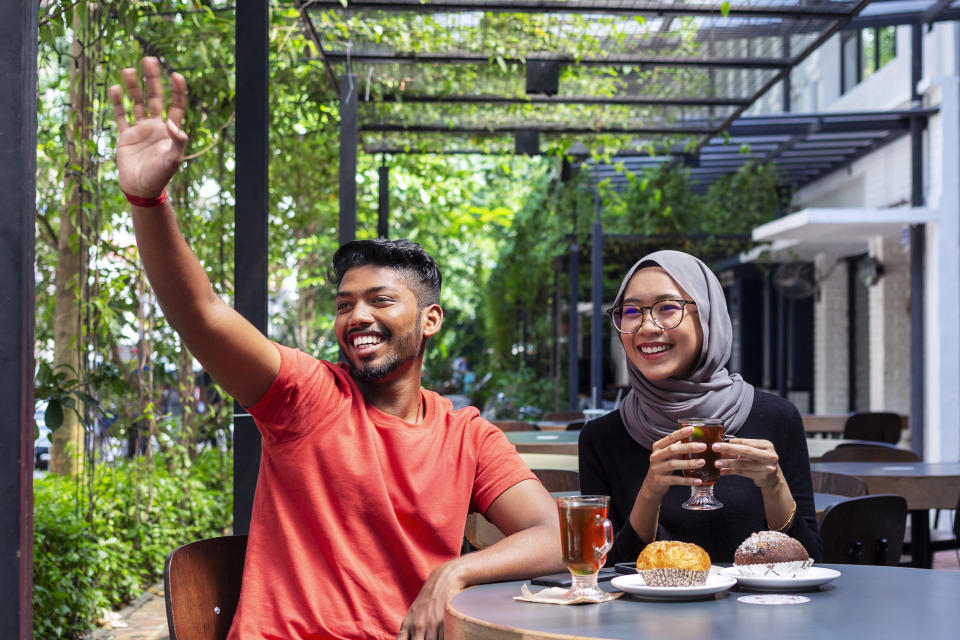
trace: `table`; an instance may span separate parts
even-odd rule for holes
[[[551,453],[577,455],[578,447],[579,431],[561,431],[549,432],[527,431],[504,432],[508,440],[515,445],[518,452],[523,453]]]
[[[866,482],[869,494],[894,494],[903,496],[911,513],[911,541],[913,566],[930,568],[932,561],[930,546],[929,509],[945,508],[950,509],[956,508],[960,494],[960,462],[933,463],[917,462],[820,462],[811,464],[811,469],[857,476]]]
[[[816,638],[903,638],[916,637],[945,638],[956,637],[957,625],[955,613],[960,584],[960,572],[932,571],[911,568],[850,565],[819,565],[839,570],[843,575],[818,589],[802,592],[811,601],[803,604],[772,606],[741,603],[737,598],[752,592],[735,589],[694,601],[659,601],[635,599],[628,595],[603,604],[557,606],[516,601],[511,598],[520,593],[520,581],[475,586],[458,594],[448,602],[445,613],[445,639],[450,640],[530,640],[568,638],[600,638],[634,640],[754,640]],[[615,590],[608,582],[603,588]]]

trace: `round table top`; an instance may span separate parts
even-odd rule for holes
[[[445,636],[449,640],[476,638],[492,639],[585,638],[680,640],[767,640],[774,638],[846,637],[857,638],[932,637],[955,637],[957,626],[954,614],[960,587],[960,572],[894,567],[847,565],[816,565],[839,570],[842,575],[826,585],[795,593],[809,598],[809,603],[780,605],[751,604],[738,601],[739,597],[776,591],[748,591],[739,587],[697,600],[644,600],[628,594],[609,603],[581,605],[560,605],[540,604],[514,600],[523,582],[497,583],[472,587],[453,597],[447,606]],[[610,583],[601,583],[606,590],[616,591]],[[534,593],[542,587],[532,586]]]

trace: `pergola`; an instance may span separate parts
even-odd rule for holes
[[[928,111],[795,116],[764,116],[761,101],[778,103],[778,111],[790,111],[789,71],[840,29],[899,24],[914,24],[914,75],[919,79],[919,35],[925,23],[960,18],[960,10],[949,0],[875,1],[864,0],[746,1],[517,0],[383,1],[296,0],[302,23],[325,66],[325,76],[341,100],[341,240],[352,239],[356,228],[355,176],[357,153],[558,153],[574,163],[586,162],[586,150],[602,145],[634,169],[653,162],[682,160],[704,185],[750,159],[777,162],[792,183],[802,185],[908,132],[913,140],[914,205],[921,204],[919,152],[920,131]],[[0,577],[0,638],[27,638],[31,636],[33,383],[33,288],[37,57],[37,11],[32,3],[0,2],[0,105],[4,145],[0,145],[0,235],[3,239],[0,299],[4,304],[0,336],[0,404],[18,425],[0,434]],[[236,3],[236,308],[260,329],[266,330],[269,1]],[[237,406],[235,422],[234,530],[242,534],[248,527],[260,453],[259,436],[251,417]],[[449,36],[395,47],[376,35],[377,25],[396,30],[408,24]],[[913,332],[922,331],[922,295],[913,297]],[[594,272],[598,271],[603,228],[594,233]],[[752,157],[730,153],[741,139],[749,143]],[[914,263],[913,285],[922,293],[921,263]],[[590,167],[596,177],[608,177],[611,167],[598,164]],[[348,29],[332,30],[326,16],[333,16]]]

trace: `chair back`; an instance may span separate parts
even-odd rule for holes
[[[847,419],[844,426],[843,439],[866,440],[895,444],[899,442],[903,425],[903,418],[898,414],[890,412],[864,412],[851,414]]]
[[[543,416],[543,420],[548,421],[554,421],[558,422],[569,421],[582,420],[586,417],[582,411],[556,411],[547,413]]]
[[[572,421],[568,423],[565,430],[570,431],[576,430],[578,431],[582,429],[585,424],[585,420],[575,420],[577,421]]]
[[[820,523],[820,533],[822,542],[824,563],[887,565],[895,566],[899,564],[903,548],[907,510],[906,500],[901,496],[889,494],[877,494],[852,498],[828,507]]]
[[[814,493],[823,493],[853,497],[868,495],[868,490],[866,483],[859,477],[839,473],[820,471],[811,471],[811,476]]]
[[[512,431],[531,431],[538,430],[536,425],[525,421],[515,420],[497,420],[492,423],[505,432]]]
[[[164,586],[166,610],[170,640],[222,640],[227,637],[239,600],[247,540],[247,535],[237,535],[200,540],[177,548],[167,556],[164,569]]]
[[[920,462],[920,457],[912,451],[883,445],[851,445],[849,446],[840,446],[823,454],[820,459],[824,462]]]
[[[551,492],[563,492],[580,491],[579,475],[578,471],[569,469],[545,468],[534,468],[530,470],[538,477],[545,488]]]

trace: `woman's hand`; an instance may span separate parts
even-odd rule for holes
[[[701,453],[706,450],[706,444],[699,442],[685,442],[693,433],[694,427],[684,427],[653,443],[649,469],[640,490],[640,495],[647,499],[659,502],[672,485],[693,486],[703,484],[699,478],[690,478],[674,473],[679,470],[692,469],[703,467],[704,459],[688,459],[689,454]]]
[[[159,196],[182,162],[188,137],[180,127],[186,108],[187,85],[182,75],[175,73],[171,75],[172,99],[166,120],[163,120],[164,92],[159,63],[155,58],[146,57],[141,60],[147,95],[144,103],[137,71],[132,68],[123,69],[122,76],[126,91],[132,101],[133,123],[129,123],[129,117],[124,105],[120,85],[111,86],[109,93],[118,125],[117,162],[119,183],[125,192],[136,197],[151,198]]]
[[[712,449],[721,455],[721,459],[716,460],[716,466],[720,471],[720,475],[737,475],[750,478],[760,490],[771,490],[784,480],[779,465],[779,457],[772,443],[768,440],[757,439],[733,438],[728,441],[714,444]]]

